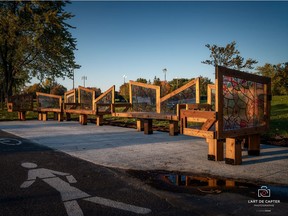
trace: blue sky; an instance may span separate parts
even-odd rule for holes
[[[257,66],[262,66],[266,63],[276,64],[288,61],[288,2],[173,2],[129,2],[122,2],[74,1],[65,9],[76,16],[68,22],[77,28],[71,31],[77,42],[76,61],[83,67],[75,71],[75,87],[83,84],[82,76],[87,76],[86,86],[93,87],[99,87],[103,92],[115,83],[117,91],[124,81],[123,75],[127,76],[126,81],[135,80],[140,77],[152,81],[155,75],[164,81],[163,69],[167,67],[167,81],[176,78],[193,78],[201,75],[209,78],[214,81],[214,67],[200,63],[209,58],[210,53],[204,44],[216,44],[222,47],[235,40],[242,57],[255,59],[259,62]],[[69,89],[72,89],[72,80],[67,79],[58,81]]]

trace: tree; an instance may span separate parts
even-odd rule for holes
[[[125,83],[121,85],[119,90],[119,94],[124,97],[126,101],[129,101],[129,83]]]
[[[147,84],[148,83],[146,79],[144,78],[139,78],[135,81],[138,82]]]
[[[250,58],[245,61],[243,57],[240,56],[240,52],[236,49],[236,42],[234,41],[229,44],[226,45],[226,47],[222,47],[217,45],[212,45],[208,44],[204,45],[211,51],[210,58],[212,59],[208,60],[202,61],[202,63],[215,66],[223,66],[228,68],[239,69],[237,70],[244,69],[254,69],[253,65],[259,63],[255,60]]]
[[[0,1],[0,85],[6,97],[11,96],[13,87],[16,88],[19,83],[23,84],[31,79],[31,77],[36,77],[42,81],[46,78],[50,78],[54,80],[55,78],[68,76],[70,79],[73,75],[72,70],[81,67],[75,63],[74,51],[76,50],[76,41],[68,30],[74,27],[65,22],[74,16],[64,11],[67,1],[18,1]]]
[[[257,67],[257,74],[264,75],[262,76],[267,76],[271,78],[271,90],[273,95],[287,95],[288,93],[288,62],[284,63],[282,63],[275,65],[274,65],[267,63],[263,66],[259,67]]]

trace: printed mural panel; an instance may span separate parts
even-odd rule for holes
[[[267,130],[269,122],[270,110],[270,99],[271,92],[269,91],[271,83],[270,78],[257,76],[257,75],[246,73],[221,67],[219,67],[216,71],[218,79],[218,99],[218,106],[217,108],[219,121],[218,128],[220,138],[225,138],[227,133],[231,136],[239,134],[245,135],[259,133]]]

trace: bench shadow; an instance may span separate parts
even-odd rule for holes
[[[280,160],[288,160],[288,148],[285,149],[284,147],[265,146],[264,148],[261,148],[259,156],[252,156],[246,155],[242,156],[243,162],[242,160],[242,165],[248,165],[262,163],[266,162],[270,162]],[[261,151],[265,150],[267,151],[261,152]]]

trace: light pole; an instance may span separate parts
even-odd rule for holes
[[[74,68],[73,71],[73,90],[74,88],[74,81],[75,83],[74,74]]]
[[[124,83],[125,85],[125,79],[128,77],[125,75],[123,75]]]
[[[167,69],[165,68],[162,70],[164,74],[164,80],[166,83],[166,77]]]
[[[85,86],[85,80],[87,80],[87,76],[82,76],[81,78],[84,82],[84,88]]]

